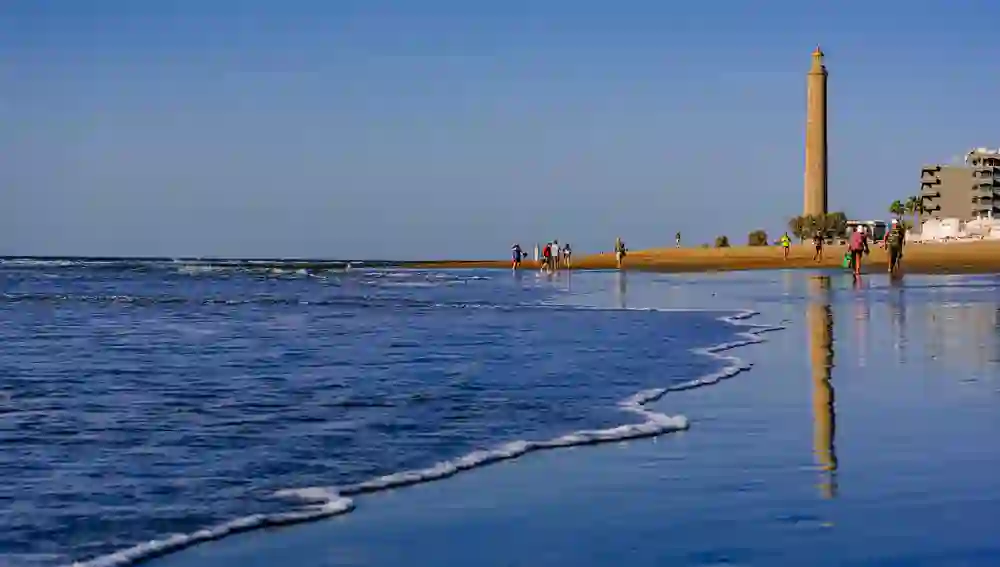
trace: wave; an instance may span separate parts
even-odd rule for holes
[[[190,275],[205,273],[228,271],[289,273],[303,272],[308,273],[349,270],[355,268],[377,269],[399,267],[406,267],[409,263],[378,260],[323,260],[269,259],[259,260],[184,258],[180,259],[162,258],[49,258],[27,257],[2,257],[0,261],[0,267],[24,270],[69,269],[81,269],[105,271],[140,272],[165,270]]]
[[[166,295],[90,294],[57,293],[0,293],[0,303],[44,303],[126,304],[140,307],[182,305],[227,306],[237,307],[250,305],[360,308],[373,309],[383,308],[396,309],[401,307],[419,309],[477,309],[514,310],[529,308],[541,308],[556,309],[557,307],[540,304],[521,304],[515,305],[484,302],[438,301],[421,300],[405,297],[382,297],[375,295],[345,296],[308,300],[295,297],[263,296],[240,299],[232,299],[221,297],[190,297]]]
[[[619,402],[620,410],[639,416],[643,421],[604,429],[581,430],[546,440],[517,440],[489,449],[475,451],[458,458],[442,462],[426,468],[398,472],[343,487],[309,487],[284,489],[274,493],[273,497],[295,501],[299,506],[287,512],[252,515],[186,534],[176,534],[166,538],[143,543],[93,559],[73,563],[71,567],[122,567],[131,566],[203,543],[222,539],[228,536],[257,529],[303,523],[345,514],[356,509],[355,496],[448,478],[461,472],[516,458],[533,452],[574,446],[589,445],[657,436],[690,428],[689,420],[683,415],[671,416],[649,409],[648,405],[670,393],[711,385],[733,377],[750,369],[752,364],[725,352],[733,349],[763,342],[762,333],[780,330],[785,327],[750,323],[744,321],[760,313],[748,310],[717,318],[721,321],[747,329],[736,334],[741,339],[691,351],[723,361],[726,365],[720,370],[671,387],[645,389]]]

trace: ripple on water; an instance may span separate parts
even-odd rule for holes
[[[557,292],[551,286],[514,279],[411,272],[337,275],[337,282],[311,277],[272,278],[253,271],[179,273],[150,268],[125,272],[75,266],[62,278],[36,277],[21,265],[17,282],[5,281],[0,306],[0,340],[19,347],[1,352],[0,366],[9,369],[0,400],[0,434],[12,450],[0,453],[0,500],[13,504],[0,509],[0,560],[50,565],[98,556],[167,534],[184,534],[239,518],[247,519],[205,536],[247,528],[290,510],[288,499],[274,497],[296,487],[342,486],[359,493],[380,485],[371,479],[454,459],[479,449],[501,447],[496,457],[475,453],[457,469],[539,448],[602,440],[599,430],[650,419],[640,434],[657,434],[676,424],[622,411],[618,403],[644,391],[649,397],[720,368],[720,361],[690,353],[690,349],[733,339],[733,328],[710,313],[551,309],[538,306]],[[306,515],[349,509],[350,503],[332,498],[313,508],[293,508]],[[517,439],[554,440],[548,445],[510,444]],[[560,438],[571,431],[585,431],[583,436]]]

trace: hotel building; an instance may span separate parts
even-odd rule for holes
[[[921,222],[931,219],[956,218],[963,221],[967,221],[980,217],[1000,216],[1000,149],[978,148],[966,153],[964,165],[925,165],[921,170],[920,196],[923,201],[924,212],[921,216]]]

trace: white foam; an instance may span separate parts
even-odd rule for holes
[[[308,487],[276,491],[274,497],[297,500],[302,505],[289,512],[247,516],[188,534],[179,534],[141,544],[87,561],[73,563],[72,567],[121,567],[133,565],[198,544],[219,539],[238,533],[268,527],[313,521],[350,512],[355,506],[351,496],[391,489],[448,478],[463,471],[514,458],[536,451],[656,436],[689,428],[689,420],[683,415],[671,416],[648,409],[647,405],[660,399],[668,392],[686,390],[717,383],[750,369],[752,364],[724,352],[740,347],[763,342],[762,333],[784,328],[742,322],[758,313],[754,311],[744,311],[718,318],[730,324],[750,327],[737,335],[742,339],[691,351],[724,361],[728,364],[718,371],[675,386],[642,390],[617,404],[622,410],[642,417],[641,422],[604,429],[580,430],[551,439],[538,441],[522,440],[509,442],[492,449],[474,451],[456,459],[441,462],[426,468],[398,472],[340,488],[324,487]]]
[[[203,264],[179,263],[176,272],[183,275],[190,275],[214,273],[221,272],[228,269],[232,269],[231,267],[227,266]]]
[[[268,514],[258,514],[240,518],[188,534],[175,534],[167,538],[145,542],[89,561],[72,563],[73,567],[116,567],[133,565],[205,542],[218,540],[231,535],[256,529],[306,522],[334,516],[345,513],[353,509],[354,505],[351,500],[331,493],[325,493],[325,498],[320,497],[321,489],[296,490],[280,491],[276,496],[301,499],[309,503],[291,512]]]

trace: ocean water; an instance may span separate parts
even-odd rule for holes
[[[125,565],[235,532],[351,512],[356,495],[436,479],[536,450],[669,433],[687,427],[685,416],[667,416],[643,406],[668,391],[715,383],[748,367],[723,351],[759,339],[737,325],[747,312],[649,310],[586,301],[588,278],[567,274],[548,277],[533,272],[477,271],[433,272],[366,265],[174,261],[4,259],[0,266],[0,443],[0,565]]]
[[[683,565],[696,567],[741,566],[991,567],[1000,564],[1000,546],[995,527],[1000,505],[1000,276],[909,276],[893,281],[878,273],[856,282],[844,272],[796,270],[718,274],[580,273],[560,303],[648,308],[752,306],[760,314],[750,321],[783,325],[783,331],[766,334],[762,343],[729,352],[754,363],[753,370],[709,387],[672,392],[646,407],[665,413],[683,413],[690,421],[690,431],[584,449],[543,452],[438,482],[358,497],[357,512],[288,529],[243,534],[174,554],[150,563],[158,567],[264,567],[280,563],[308,567],[449,566],[453,565],[578,567]]]

